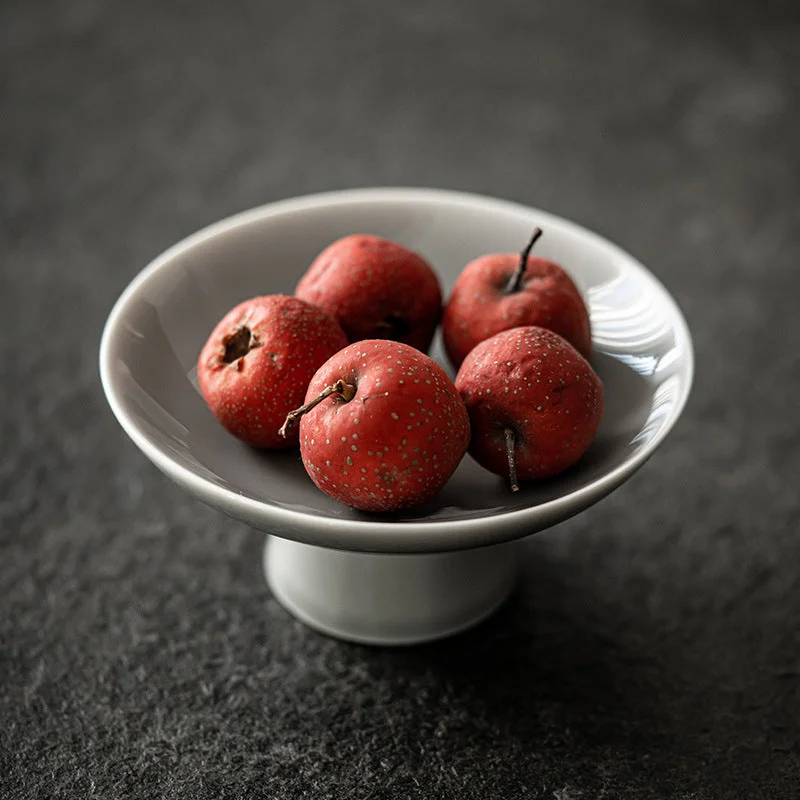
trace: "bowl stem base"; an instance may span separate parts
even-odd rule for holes
[[[511,592],[518,573],[519,543],[514,542],[477,549],[443,553],[403,555],[350,552],[309,545],[268,535],[264,553],[264,566],[267,582],[276,599],[300,620],[315,629],[334,637],[354,642],[379,645],[407,645],[443,638],[469,628],[487,617],[501,605]]]

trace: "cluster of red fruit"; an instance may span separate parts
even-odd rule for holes
[[[467,451],[489,471],[508,477],[514,491],[518,480],[549,478],[574,464],[587,449],[597,430],[603,410],[603,386],[587,360],[591,347],[589,316],[578,289],[561,266],[529,254],[541,232],[538,228],[522,254],[489,254],[470,263],[459,277],[442,315],[442,295],[437,277],[424,259],[400,245],[374,236],[352,235],[334,242],[317,257],[296,288],[296,296],[272,295],[250,299],[230,311],[214,329],[198,360],[200,390],[213,413],[229,432],[252,445],[269,448],[299,447],[309,476],[324,493],[343,503],[367,511],[386,511],[416,505],[434,496],[450,477]],[[441,367],[426,355],[440,318],[448,357],[459,370],[454,384]]]

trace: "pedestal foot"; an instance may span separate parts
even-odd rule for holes
[[[304,623],[331,636],[355,642],[382,645],[414,644],[446,637],[471,627],[487,617],[502,604],[513,588],[517,575],[518,542],[471,550],[429,554],[395,555],[348,552],[314,546],[268,536],[264,554],[264,565],[267,581],[276,599]]]

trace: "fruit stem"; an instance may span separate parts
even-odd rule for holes
[[[351,400],[356,394],[356,387],[340,379],[333,384],[329,385],[314,399],[288,414],[283,425],[279,430],[279,434],[283,437],[286,437],[288,431],[295,422],[329,396],[333,394],[338,394],[347,402]]]
[[[526,246],[520,254],[520,261],[507,286],[505,292],[507,294],[513,294],[519,290],[527,265],[529,255],[534,245],[543,233],[541,228],[537,227],[533,232],[531,238]]]
[[[508,460],[510,487],[513,493],[519,491],[519,486],[517,480],[517,474],[515,456],[515,433],[511,427],[505,427],[504,430],[506,455]]]

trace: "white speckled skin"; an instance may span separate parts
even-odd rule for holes
[[[436,274],[420,255],[393,241],[365,234],[352,234],[333,242],[318,255],[296,287],[296,296],[323,308],[339,322],[352,342],[365,339],[388,338],[408,344],[424,352],[428,351],[442,312],[441,289]]]
[[[301,453],[306,470],[320,489],[338,501],[365,511],[388,511],[416,505],[432,498],[451,476],[463,458],[470,440],[470,427],[466,409],[453,383],[441,367],[424,354],[406,344],[383,340],[366,340],[352,344],[331,358],[318,370],[308,388],[306,402],[316,397],[327,387],[342,379],[357,388],[355,396],[347,402],[336,396],[330,396],[302,418],[300,436]]]
[[[296,430],[283,437],[278,433],[287,414],[303,402],[307,386],[316,369],[347,344],[347,338],[337,322],[325,312],[297,298],[281,295],[270,295],[252,298],[236,306],[216,325],[198,359],[197,373],[199,386],[208,405],[219,421],[230,433],[255,446],[276,449],[292,448],[299,444]],[[242,328],[249,333],[249,352],[226,364],[226,341]]]
[[[504,431],[508,426],[513,432],[517,476],[521,480],[538,480],[552,477],[574,465],[590,446],[601,421],[604,397],[602,384],[587,361],[565,340],[553,332],[533,325],[504,331],[481,342],[468,354],[456,378],[456,385],[467,407],[473,433],[470,452],[480,464],[498,475],[509,477]]]
[[[534,256],[529,257],[519,290],[509,294],[506,288],[520,261],[520,254],[488,254],[468,264],[458,278],[444,310],[442,325],[444,345],[451,362],[457,369],[470,351],[480,342],[502,331],[521,326],[540,326],[556,332],[565,338],[585,357],[589,357],[591,350],[591,333],[589,315],[579,290],[565,270],[553,262]]]

